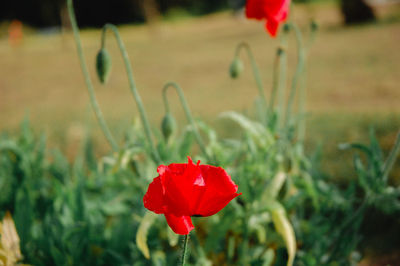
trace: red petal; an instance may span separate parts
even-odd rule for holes
[[[263,0],[248,0],[246,4],[246,17],[249,18],[261,19],[266,18],[266,14],[263,7],[265,4]]]
[[[232,199],[236,197],[241,194],[236,193],[239,187],[231,180],[231,178],[223,168],[207,165],[201,165],[200,168],[206,184],[206,189],[201,198],[196,208],[194,215],[209,216],[214,214],[218,212],[228,204]]]
[[[189,234],[190,231],[194,229],[190,216],[176,216],[172,214],[168,213],[165,214],[165,215],[167,222],[170,227],[176,234],[185,235]]]
[[[268,20],[266,23],[265,27],[272,37],[275,37],[277,33],[278,25],[279,25],[278,22],[277,22],[273,20]]]
[[[160,177],[156,177],[149,186],[147,191],[143,198],[144,206],[148,209],[158,214],[164,213],[164,205],[163,194],[163,190]]]
[[[278,22],[280,22],[284,20],[285,19],[289,9],[290,4],[290,0],[269,0],[268,3],[264,4],[264,6],[263,6],[265,14],[267,14],[266,18],[269,20],[272,19]]]
[[[189,158],[189,164],[171,164],[166,168],[161,176],[162,183],[165,188],[165,202],[168,208],[167,212],[177,215],[185,215],[189,216],[193,215],[194,208],[198,205],[198,201],[205,189],[205,183],[201,172],[199,166],[194,164]]]

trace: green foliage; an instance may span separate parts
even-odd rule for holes
[[[389,156],[385,157],[372,131],[370,135],[370,144],[341,144],[342,149],[356,149],[359,153],[353,157],[357,178],[342,188],[331,182],[320,166],[322,155],[318,149],[312,157],[305,154],[303,141],[304,109],[283,114],[285,101],[279,101],[277,108],[260,97],[256,103],[255,117],[231,111],[222,114],[219,119],[228,119],[240,127],[241,135],[235,139],[221,139],[215,129],[200,120],[195,121],[189,116],[190,125],[177,130],[170,124],[163,125],[160,131],[153,129],[152,136],[157,144],[154,149],[148,133],[138,123],[134,123],[126,134],[122,147],[98,159],[94,155],[93,146],[88,137],[75,161],[70,163],[59,151],[47,149],[45,136],[37,137],[31,130],[28,123],[24,121],[19,135],[13,137],[3,134],[0,139],[0,216],[8,210],[12,212],[21,241],[21,249],[24,263],[37,265],[174,265],[180,260],[178,236],[171,232],[162,215],[156,215],[145,210],[142,199],[151,180],[157,175],[156,170],[160,161],[164,164],[184,162],[189,154],[195,160],[224,167],[238,186],[242,195],[236,198],[217,214],[206,218],[192,218],[196,229],[192,232],[187,262],[192,265],[351,265],[361,258],[356,252],[363,237],[361,230],[367,208],[375,208],[393,216],[400,211],[400,188],[391,186],[387,180],[400,149],[400,136]],[[285,95],[286,51],[278,52],[279,70],[279,95]],[[292,88],[296,89],[303,69],[298,67],[299,78],[293,80]],[[257,72],[256,63],[252,62],[252,70]],[[185,112],[189,113],[182,93]],[[283,41],[289,32],[283,32]]]

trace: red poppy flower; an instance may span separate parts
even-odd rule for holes
[[[254,18],[260,20],[266,19],[266,24],[265,26],[267,30],[273,37],[276,36],[277,31],[279,24],[285,20],[287,16],[290,4],[290,0],[247,0],[246,7],[246,14],[247,18]]]
[[[223,208],[234,198],[242,194],[237,194],[238,187],[231,179],[223,168],[207,165],[201,165],[199,160],[196,166],[189,156],[187,164],[180,164],[160,165],[157,170],[159,176],[153,179],[143,199],[144,205],[146,208],[158,214],[164,214],[168,224],[173,231],[178,234],[185,235],[189,233],[194,227],[191,220],[191,216],[210,216],[218,212]]]

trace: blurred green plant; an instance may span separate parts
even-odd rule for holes
[[[156,174],[157,165],[185,161],[189,154],[193,159],[224,167],[238,186],[242,196],[232,201],[224,210],[207,219],[192,218],[197,228],[190,236],[190,251],[186,256],[188,265],[351,265],[359,261],[358,245],[363,236],[360,230],[367,208],[376,208],[390,214],[397,214],[400,210],[400,188],[388,184],[388,175],[400,150],[400,136],[388,157],[384,156],[372,131],[370,135],[370,145],[356,144],[341,144],[342,149],[356,148],[362,154],[353,156],[357,177],[345,188],[341,188],[329,180],[325,172],[320,169],[321,154],[318,149],[311,157],[304,153],[305,61],[317,27],[313,23],[307,42],[303,42],[301,32],[293,23],[283,26],[280,45],[276,52],[273,88],[267,99],[256,63],[248,44],[239,44],[234,56],[237,64],[241,47],[248,52],[260,97],[255,101],[255,116],[232,111],[223,112],[219,118],[232,121],[241,128],[242,136],[234,139],[221,139],[215,129],[200,120],[193,118],[181,88],[175,83],[167,83],[162,91],[166,114],[160,130],[150,128],[142,103],[134,82],[130,62],[116,27],[108,23],[103,29],[101,49],[105,47],[106,30],[110,29],[115,35],[126,67],[130,88],[140,112],[140,122],[134,121],[120,146],[113,139],[102,118],[86,68],[71,0],[67,0],[78,50],[93,108],[113,151],[108,155],[96,159],[89,136],[87,136],[80,152],[72,164],[59,151],[46,149],[46,137],[35,137],[26,120],[22,125],[19,136],[0,135],[0,216],[8,210],[12,212],[20,239],[24,262],[35,265],[173,265],[180,259],[178,236],[171,231],[164,220],[144,209],[142,199],[148,184]],[[166,92],[171,86],[176,90],[190,125],[179,128],[173,123]],[[288,92],[287,54],[289,33],[294,33],[297,41],[298,63]]]

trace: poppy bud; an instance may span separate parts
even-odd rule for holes
[[[237,78],[243,70],[243,65],[241,61],[238,57],[235,57],[235,58],[232,62],[229,69],[231,78]]]
[[[290,24],[286,23],[285,25],[284,23],[283,29],[284,33],[289,33],[289,32],[291,28]]]
[[[278,56],[282,55],[285,51],[285,48],[281,46],[277,48],[277,54]]]
[[[310,25],[311,29],[311,31],[315,32],[316,31],[318,30],[319,26],[314,20],[313,20]]]
[[[164,117],[162,121],[161,128],[162,133],[164,137],[166,140],[166,142],[175,131],[176,129],[176,122],[173,116],[168,112]]]
[[[101,48],[96,57],[96,69],[98,77],[101,83],[104,84],[108,79],[109,75],[111,71],[111,57],[107,50],[105,48]]]

